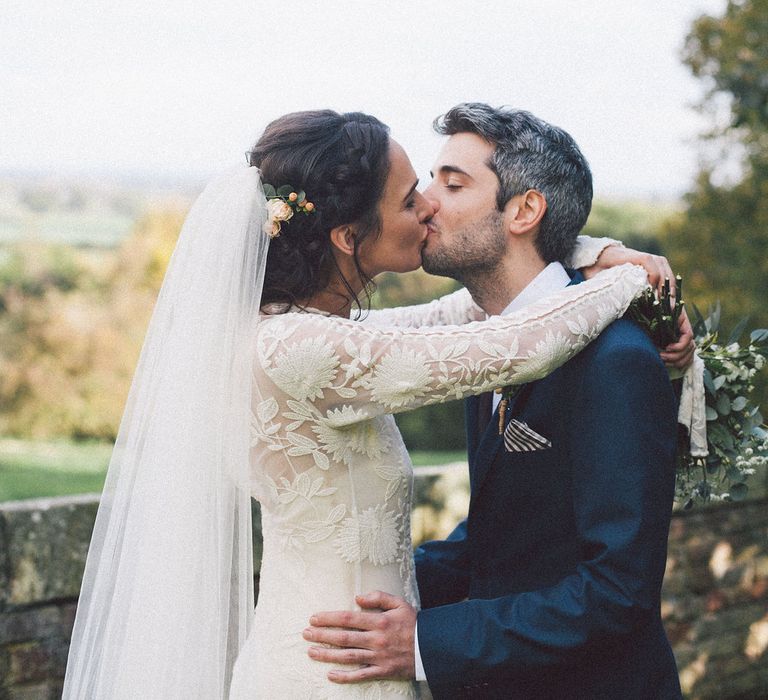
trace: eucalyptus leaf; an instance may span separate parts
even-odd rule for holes
[[[744,483],[745,477],[739,469],[731,465],[726,471],[726,475],[729,480],[734,483]]]
[[[727,430],[721,425],[718,422],[713,425],[708,427],[708,431],[709,437],[719,443],[723,442],[728,436]]]
[[[732,331],[726,344],[730,344],[737,341],[744,331],[748,322],[749,316],[742,318]]]
[[[706,390],[712,395],[716,394],[716,389],[713,380],[712,375],[709,369],[705,368],[703,375],[703,379]]]
[[[718,397],[717,404],[717,410],[720,415],[726,416],[731,413],[731,403],[727,395],[722,394]]]
[[[723,449],[733,449],[734,443],[731,435],[728,430],[718,423],[714,423],[710,426],[708,426],[708,432],[714,445]]]
[[[719,329],[721,317],[721,304],[719,300],[714,304],[714,306],[711,311],[707,320],[707,324],[710,332],[714,333],[718,331]]]
[[[715,389],[719,391],[722,387],[724,384],[726,380],[726,376],[724,375],[720,375],[713,380],[713,382]]]
[[[737,411],[742,411],[746,407],[747,403],[747,398],[740,396],[732,401],[731,406],[732,410]]]
[[[743,501],[747,496],[748,492],[748,488],[746,484],[742,483],[737,483],[732,485],[730,489],[730,494],[731,498],[735,501]]]
[[[294,191],[291,185],[286,184],[281,186],[277,190],[277,195],[280,197],[285,197],[287,198],[290,193]]]
[[[263,183],[262,187],[266,198],[275,198],[277,195],[275,188],[271,184]]]
[[[756,343],[760,343],[768,341],[768,329],[756,329],[751,332],[750,336],[751,342]]]
[[[706,408],[706,420],[709,421],[713,421],[717,420],[718,416],[718,414],[716,410],[708,406]]]
[[[696,337],[702,337],[707,334],[708,326],[702,314],[696,305],[692,303],[691,307],[694,315],[694,319],[693,327]]]

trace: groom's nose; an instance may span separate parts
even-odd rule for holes
[[[433,216],[440,208],[440,204],[438,198],[434,195],[433,184],[431,184],[424,190],[423,194],[424,198],[428,201],[433,210]]]
[[[433,217],[437,210],[436,204],[432,199],[428,198],[423,194],[419,193],[420,205],[419,209],[420,219],[421,222],[425,222]]]

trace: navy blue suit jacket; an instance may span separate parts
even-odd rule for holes
[[[466,407],[471,493],[469,515],[446,540],[426,543],[416,551],[416,569],[423,610],[418,615],[418,645],[435,700],[462,697],[496,698],[661,699],[681,697],[675,662],[660,618],[660,596],[674,488],[674,459],[676,439],[676,402],[665,369],[655,348],[636,324],[620,319],[568,363],[542,380],[525,386],[511,403],[508,417],[517,417],[552,442],[552,448],[531,452],[506,452],[498,432],[498,412],[487,426],[478,427],[478,397],[469,398]]]

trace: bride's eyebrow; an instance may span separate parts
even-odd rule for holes
[[[416,189],[419,183],[419,180],[417,179],[403,198],[402,201],[404,202],[408,200]]]

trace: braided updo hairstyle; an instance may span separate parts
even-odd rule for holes
[[[297,305],[327,287],[335,270],[339,273],[351,301],[361,308],[357,294],[338,268],[332,250],[329,232],[339,225],[355,224],[354,263],[367,292],[371,280],[361,268],[358,257],[359,246],[367,237],[379,235],[381,223],[378,210],[389,170],[389,128],[374,117],[360,112],[339,114],[329,109],[287,114],[270,123],[248,156],[250,165],[260,168],[262,181],[277,187],[290,184],[296,191],[301,189],[316,207],[310,216],[298,215],[283,223],[280,234],[270,242],[261,305],[275,303],[285,307]]]

